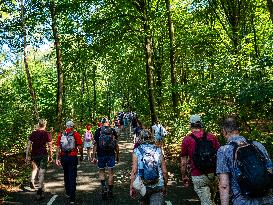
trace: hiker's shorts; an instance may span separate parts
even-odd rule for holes
[[[99,169],[103,169],[107,167],[110,168],[114,168],[115,164],[115,156],[100,156],[102,157],[98,157],[98,167]]]
[[[214,178],[214,174],[209,174],[208,176],[206,175],[196,176],[192,176],[192,180],[195,192],[196,192],[200,200],[201,204],[202,205],[215,205],[214,200],[217,187],[217,180],[215,176]]]
[[[146,188],[146,192],[145,196],[140,198],[139,200],[140,202],[144,202],[145,204],[154,205],[163,205],[164,203],[164,197],[162,191],[162,189],[154,189],[147,187]]]
[[[38,168],[45,169],[47,168],[48,158],[48,156],[34,156],[33,155],[32,160],[36,165]]]

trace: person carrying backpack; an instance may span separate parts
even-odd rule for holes
[[[86,126],[86,132],[84,134],[84,147],[87,151],[87,159],[88,161],[91,160],[91,152],[93,147],[93,143],[94,139],[91,131],[91,126],[92,125],[88,124]]]
[[[47,121],[43,119],[40,119],[38,123],[38,128],[35,130],[30,134],[28,143],[26,151],[26,163],[30,162],[29,161],[29,154],[31,149],[31,155],[32,169],[30,187],[31,189],[35,189],[34,183],[35,181],[36,175],[38,175],[38,181],[39,179],[37,194],[37,200],[41,200],[44,196],[44,176],[46,171],[47,165],[47,163],[52,161],[52,138],[50,134],[50,133],[45,130],[46,128]],[[49,149],[49,154],[48,156],[47,145]]]
[[[138,147],[134,149],[132,157],[132,167],[130,185],[130,195],[132,198],[136,198],[138,194],[136,193],[139,192],[140,194],[140,198],[139,200],[141,205],[161,205],[165,204],[164,199],[165,194],[166,196],[166,191],[168,179],[167,172],[166,163],[161,148],[156,146],[153,139],[151,132],[147,129],[143,129],[140,134],[141,143]]]
[[[92,159],[93,157],[93,163],[98,165],[99,171],[99,178],[101,182],[101,189],[102,199],[112,198],[113,197],[114,175],[114,171],[115,163],[120,161],[119,160],[118,137],[115,129],[111,128],[109,122],[107,118],[103,118],[102,121],[103,126],[99,128],[95,131],[94,140],[93,154]],[[108,173],[109,177],[108,182],[108,186],[107,186],[105,178],[105,172],[106,166],[108,169]]]
[[[74,125],[75,124],[71,121],[67,121],[66,124],[66,128],[63,132],[59,132],[56,144],[57,145],[56,152],[56,165],[58,166],[62,166],[64,173],[64,180],[65,190],[67,198],[69,198],[70,202],[70,204],[74,204],[75,203],[76,181],[77,174],[78,156],[78,150],[80,153],[80,161],[84,160],[83,159],[83,151],[81,135],[73,129]]]
[[[227,117],[222,124],[222,133],[228,143],[220,148],[217,154],[217,165],[216,172],[219,176],[219,187],[221,202],[222,205],[229,205],[230,196],[229,195],[231,192],[231,200],[233,205],[258,205],[273,204],[273,195],[272,190],[273,186],[272,167],[272,163],[265,148],[261,143],[254,141],[248,141],[247,139],[240,135],[238,123],[234,117]]]
[[[156,143],[160,144],[162,143],[164,139],[167,134],[167,132],[165,128],[161,125],[158,119],[157,119],[152,127],[152,134],[154,137]]]
[[[182,180],[185,187],[188,187],[190,183],[189,177],[188,175],[190,174],[195,191],[200,199],[201,205],[210,205],[215,204],[214,199],[216,194],[217,186],[217,180],[215,176],[216,158],[216,154],[218,149],[220,145],[217,139],[213,134],[209,132],[205,132],[203,123],[200,116],[196,114],[190,117],[190,125],[191,133],[183,138],[181,149],[181,170]],[[187,173],[188,171],[188,166],[190,167],[191,173]]]

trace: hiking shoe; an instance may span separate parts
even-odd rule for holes
[[[109,198],[113,198],[113,191],[111,190],[108,191],[108,196]]]
[[[105,200],[107,199],[108,193],[107,189],[108,188],[104,187],[102,189],[101,195],[102,193],[102,199]]]
[[[44,190],[43,192],[42,188],[39,188],[37,191],[36,200],[42,200],[44,197]]]

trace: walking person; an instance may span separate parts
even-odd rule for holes
[[[130,195],[133,199],[137,197],[137,191],[140,192],[141,197],[139,199],[141,205],[164,205],[164,196],[166,195],[166,191],[168,179],[167,172],[166,163],[161,148],[156,146],[153,139],[151,132],[145,129],[140,132],[141,143],[136,149],[135,147],[132,157],[132,168],[130,182]]]
[[[91,126],[92,125],[88,124],[86,126],[86,131],[84,135],[84,147],[87,151],[87,156],[86,158],[89,162],[91,159],[91,153],[93,149],[93,145],[94,141],[93,143],[94,139],[91,131]]]
[[[47,121],[43,119],[39,119],[38,125],[37,129],[30,134],[28,143],[26,151],[26,161],[28,164],[29,160],[29,153],[31,153],[31,157],[32,169],[31,177],[30,188],[35,189],[35,179],[37,175],[38,177],[38,181],[37,200],[43,199],[44,195],[44,179],[47,166],[47,163],[52,161],[52,139],[50,133],[45,130],[46,128]],[[49,156],[48,154],[47,145],[49,150]]]
[[[99,171],[99,178],[101,183],[101,187],[102,199],[112,198],[113,196],[114,178],[114,170],[115,164],[119,162],[119,156],[118,137],[116,132],[115,129],[111,128],[109,122],[107,118],[103,118],[102,121],[103,126],[98,128],[95,132],[94,139],[93,154],[92,159],[93,157],[93,163],[98,165]],[[108,170],[108,184],[107,186],[105,172],[106,167]]]
[[[83,159],[83,151],[82,142],[80,134],[73,129],[74,125],[75,124],[71,121],[67,121],[66,124],[66,129],[58,134],[57,142],[56,157],[56,163],[58,166],[62,166],[64,172],[64,176],[65,192],[68,199],[69,197],[70,203],[71,204],[75,204],[76,188],[77,167],[78,163],[78,150],[80,153],[80,161],[84,160]]]
[[[258,205],[273,204],[273,194],[272,190],[273,186],[272,163],[265,148],[261,143],[254,141],[252,142],[240,135],[238,123],[234,117],[230,117],[225,119],[222,125],[222,135],[226,138],[227,144],[223,146],[218,150],[217,157],[217,167],[216,172],[219,176],[219,185],[221,205],[229,205],[230,198],[233,205]]]
[[[183,138],[181,149],[181,170],[182,180],[185,187],[188,187],[190,183],[189,174],[191,177],[195,192],[196,192],[201,202],[201,205],[211,205],[215,204],[214,199],[216,194],[217,186],[217,180],[215,176],[216,158],[216,153],[220,145],[216,137],[211,133],[204,130],[204,126],[201,119],[200,115],[192,115],[190,118],[190,125],[191,133]],[[188,171],[188,166],[190,166],[191,173],[187,173]]]
[[[152,127],[152,134],[155,139],[156,142],[161,143],[163,142],[164,138],[167,134],[167,132],[165,128],[161,125],[158,119],[157,119]]]

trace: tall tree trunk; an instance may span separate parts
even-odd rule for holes
[[[34,118],[37,122],[39,118],[38,106],[37,105],[37,100],[34,88],[33,87],[31,76],[29,70],[27,55],[27,41],[26,37],[27,37],[25,25],[24,11],[25,9],[24,4],[24,0],[21,0],[21,14],[22,28],[23,38],[24,56],[24,65],[27,78],[29,91],[31,96],[32,100],[34,114]]]
[[[273,24],[273,0],[267,0],[267,3],[270,14],[270,18],[271,18]]]
[[[94,108],[93,115],[93,119],[97,118],[96,117],[97,107],[97,101],[96,86],[96,70],[97,68],[94,64],[93,69],[93,97],[94,95],[93,102]]]
[[[150,33],[150,29],[148,17],[147,8],[147,3],[145,0],[142,8],[144,24],[144,36],[145,34],[144,41],[145,46],[146,64],[146,74],[147,78],[148,92],[150,108],[151,118],[153,124],[156,120],[157,119],[155,107],[154,88],[152,79],[153,61],[153,54],[152,37]]]
[[[154,47],[155,52],[154,55],[154,60],[156,76],[156,97],[158,106],[160,109],[162,102],[162,68],[164,59],[163,54],[163,47],[161,42],[159,42],[157,48]]]
[[[56,58],[57,58],[56,62],[58,78],[58,82],[57,101],[57,113],[56,124],[57,130],[60,130],[62,125],[62,112],[63,106],[64,86],[64,75],[62,65],[62,58],[61,54],[60,41],[57,26],[57,21],[56,6],[54,0],[51,0],[50,3],[50,9],[52,21],[52,28],[55,46],[56,52]]]
[[[171,10],[170,0],[165,0],[167,12],[168,20],[168,25],[170,44],[170,56],[171,74],[172,93],[172,95],[173,111],[178,118],[179,114],[178,106],[179,100],[179,95],[177,91],[177,79],[176,74],[177,76],[176,69],[176,59],[175,46],[176,48],[175,41],[174,27],[173,24]]]

